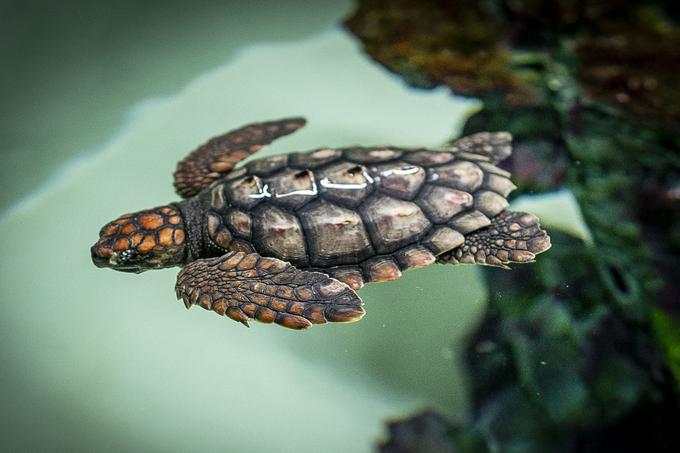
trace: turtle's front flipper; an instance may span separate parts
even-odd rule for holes
[[[289,134],[304,126],[306,122],[304,118],[290,118],[273,121],[251,124],[212,139],[198,148],[178,163],[174,178],[174,182],[177,193],[184,198],[192,197],[214,181],[232,170],[236,164],[278,138]]]
[[[292,329],[306,329],[312,325],[330,322],[349,322],[359,320],[364,314],[361,298],[345,284],[322,273],[300,270],[279,259],[262,257],[255,253],[232,252],[221,257],[202,259],[190,263],[179,273],[176,286],[177,297],[182,298],[187,308],[197,305],[248,325],[248,320],[255,319],[267,323],[273,322]]]
[[[539,219],[534,215],[521,212],[506,211],[493,218],[490,225],[465,236],[465,242],[460,246],[437,257],[437,262],[453,264],[461,263],[484,264],[508,269],[508,263],[525,263],[533,261],[536,255],[549,249],[551,245],[549,237],[545,231],[540,228]]]

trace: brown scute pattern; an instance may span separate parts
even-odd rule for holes
[[[280,209],[268,203],[256,209],[253,215],[253,232],[252,242],[256,249],[267,256],[274,256],[292,263],[301,267],[309,267],[309,261],[305,244],[305,236],[297,216],[285,210]]]
[[[236,169],[228,173],[222,179],[217,181],[232,181],[237,179],[240,178],[248,173],[247,169],[243,167]],[[213,186],[217,183],[212,183],[211,186]]]
[[[447,163],[455,158],[451,152],[427,150],[418,150],[406,154],[401,158],[406,162],[424,167],[428,167]]]
[[[247,171],[252,174],[257,174],[260,176],[267,176],[286,168],[288,163],[288,155],[277,155],[253,161],[246,165]]]
[[[373,282],[382,282],[395,280],[402,276],[400,268],[392,257],[388,255],[384,255],[382,256],[377,256],[369,259],[363,264],[366,281]]]
[[[289,155],[289,166],[299,169],[314,169],[323,165],[326,165],[336,160],[342,156],[342,151],[337,149],[322,148],[308,152],[304,152],[294,153]]]
[[[218,185],[212,188],[211,195],[211,207],[219,210],[224,208],[226,204],[226,199],[224,191],[224,185]]]
[[[312,266],[324,267],[341,264],[356,264],[375,254],[361,217],[357,211],[344,208],[323,200],[317,200],[298,213],[308,239],[310,259]]]
[[[178,163],[174,178],[175,187],[178,194],[184,198],[194,196],[213,182],[230,172],[238,162],[244,159],[278,138],[289,134],[304,126],[305,122],[304,118],[289,118],[280,120],[261,123],[251,124],[212,139],[194,151],[184,159]]]
[[[251,239],[252,229],[252,222],[251,217],[247,212],[234,208],[227,211],[225,217],[226,223],[229,229],[237,236],[247,239]]]
[[[517,188],[508,178],[499,175],[491,174],[486,174],[485,180],[484,187],[495,192],[505,198],[513,191]]]
[[[396,159],[400,157],[403,151],[395,148],[370,148],[356,147],[344,151],[344,157],[353,162],[360,163],[375,163],[388,161]]]
[[[416,203],[378,194],[370,199],[359,208],[371,237],[374,246],[377,253],[390,253],[410,243],[416,242],[430,227],[430,223],[420,208]]]
[[[231,203],[238,207],[246,209],[251,209],[266,198],[268,191],[267,187],[260,177],[254,175],[250,175],[245,177],[226,183],[226,193]]]
[[[505,210],[509,205],[507,199],[495,192],[486,190],[482,190],[475,193],[474,202],[475,208],[489,218],[492,218]]]
[[[229,247],[229,251],[232,252],[255,253],[255,250],[251,242],[239,239],[234,239]]]
[[[248,326],[248,321],[254,319],[264,323],[276,323],[284,327],[300,330],[328,322],[350,322],[359,320],[364,314],[361,299],[345,284],[322,273],[299,270],[286,262],[273,258],[266,258],[254,253],[229,253],[221,257],[201,259],[188,264],[179,274],[176,286],[177,297],[182,299],[187,309],[195,304]]]
[[[360,287],[366,281],[382,281],[396,274],[382,267],[378,272],[366,272],[369,259],[388,256],[402,270],[428,264],[436,256],[461,246],[466,235],[489,225],[490,219],[507,209],[507,195],[515,188],[508,173],[492,164],[507,154],[510,137],[508,133],[476,134],[470,139],[462,139],[444,150],[387,147],[331,149],[321,148],[307,152],[265,158],[250,163],[240,177],[232,178],[234,172],[212,186],[212,198],[203,193],[204,204],[222,206],[221,194],[214,185],[223,185],[226,204],[219,212],[234,237],[229,250],[247,251],[254,250],[263,255],[283,259],[302,269],[318,269],[329,272],[352,287]]]
[[[347,207],[355,207],[362,203],[365,197],[373,191],[374,187],[374,178],[369,174],[369,170],[364,165],[345,160],[318,169],[315,173],[319,193],[324,197]]]
[[[457,152],[456,155],[457,158],[469,161],[483,163],[491,163],[491,158],[486,155],[467,153],[469,152]]]
[[[432,264],[436,261],[436,257],[432,253],[432,252],[423,246],[417,245],[406,247],[394,253],[394,255],[402,270],[407,270],[405,269],[424,267]]]
[[[391,164],[379,165],[371,169],[375,175],[374,178],[376,185],[384,192],[405,200],[411,200],[416,196],[422,187],[425,181],[425,171],[422,167],[402,162],[396,162]]]
[[[365,282],[361,268],[357,266],[340,266],[327,269],[329,274],[334,278],[346,284],[352,289],[356,291],[364,286]]]
[[[452,228],[464,235],[484,227],[490,225],[491,220],[481,212],[476,210],[473,210],[454,217],[448,224]]]
[[[458,139],[451,144],[451,150],[455,152],[475,154],[488,157],[492,163],[499,163],[511,155],[512,151],[511,145],[512,141],[512,135],[507,132],[481,132]]]
[[[537,254],[544,252],[550,248],[550,239],[546,232],[540,228],[539,219],[534,215],[521,212],[514,212],[506,211],[492,219],[491,224],[466,236],[464,244],[453,250],[439,256],[437,261],[441,263],[456,264],[461,263],[489,265],[509,269],[508,264],[532,262]]]
[[[207,232],[211,247],[217,251],[223,253],[229,250],[233,237],[229,228],[225,225],[224,220],[217,212],[208,212],[207,217]]]
[[[457,160],[451,163],[428,169],[428,181],[439,185],[443,185],[452,188],[472,193],[478,189],[482,185],[484,174],[480,167],[474,163],[463,160]]]
[[[498,175],[507,178],[511,178],[511,173],[505,170],[500,168],[493,164],[485,162],[477,162],[477,166],[479,166],[485,173]]]
[[[268,189],[277,204],[292,209],[300,208],[306,203],[315,198],[317,194],[316,183],[313,172],[309,170],[288,169],[283,173],[274,178],[266,180]]]
[[[472,205],[473,201],[473,196],[466,192],[446,187],[432,185],[425,188],[422,192],[418,200],[418,204],[432,222],[439,224],[446,222],[451,219],[454,215],[464,211]]]
[[[444,226],[436,229],[427,237],[421,242],[436,255],[440,254],[460,245],[464,242],[464,236],[460,232],[448,227]]]

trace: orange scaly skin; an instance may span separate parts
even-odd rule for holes
[[[139,273],[149,269],[169,267],[175,266],[184,262],[186,257],[185,230],[184,222],[177,207],[166,205],[134,213],[125,214],[101,228],[99,240],[92,246],[91,251],[93,262],[99,267],[111,267],[117,270]]]

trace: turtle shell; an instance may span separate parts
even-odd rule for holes
[[[319,149],[304,153],[274,156],[253,161],[214,183],[199,195],[203,206],[209,206],[206,216],[206,228],[211,245],[217,250],[253,251],[287,261],[299,268],[322,270],[358,288],[366,281],[384,281],[398,278],[402,270],[432,264],[439,255],[461,245],[465,235],[490,224],[490,219],[508,208],[507,195],[515,188],[507,172],[493,165],[487,156],[451,150],[406,149],[390,147],[354,147],[342,149]]]

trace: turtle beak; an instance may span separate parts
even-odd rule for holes
[[[109,263],[109,259],[106,257],[101,256],[97,251],[96,247],[96,243],[95,245],[91,247],[91,257],[94,264],[99,268],[108,267]]]

